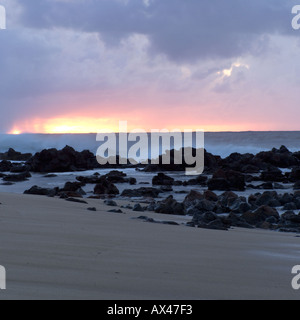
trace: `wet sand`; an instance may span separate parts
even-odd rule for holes
[[[7,290],[0,290],[0,299],[114,299],[118,300],[175,299],[300,299],[300,292],[292,289],[291,283],[293,276],[290,271],[294,265],[300,264],[300,238],[291,233],[287,234],[270,231],[241,229],[237,228],[226,231],[219,231],[150,223],[130,218],[144,215],[159,220],[168,220],[182,222],[188,221],[187,217],[170,216],[146,212],[140,213],[122,209],[127,214],[108,213],[107,211],[115,208],[106,206],[102,200],[87,200],[89,204],[80,204],[47,197],[0,193],[0,264],[7,269]],[[87,207],[97,207],[97,212],[88,211]],[[119,204],[128,204],[129,201],[115,201]]]

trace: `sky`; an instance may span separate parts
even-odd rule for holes
[[[6,8],[7,30],[0,30],[0,133],[50,133],[97,132],[104,129],[118,130],[119,121],[128,121],[128,129],[155,129],[182,130],[187,129],[211,131],[235,131],[300,130],[300,31],[292,28],[292,7],[298,3],[294,0],[97,0],[0,0],[0,4]]]

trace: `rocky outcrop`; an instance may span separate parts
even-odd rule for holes
[[[44,173],[55,172],[63,172],[95,169],[101,167],[98,163],[94,154],[87,150],[80,152],[75,151],[72,147],[67,146],[61,150],[53,149],[48,149],[36,154],[30,159],[26,163],[29,167],[31,172],[40,172]]]
[[[209,190],[231,191],[244,191],[246,186],[245,181],[245,176],[241,173],[236,171],[230,170],[227,171],[220,169],[214,173],[213,177],[209,180],[207,184]]]
[[[27,153],[23,154],[20,152],[15,151],[14,149],[10,148],[7,152],[4,153],[0,153],[0,160],[20,161],[25,161],[29,160],[32,156],[32,154],[31,153]]]

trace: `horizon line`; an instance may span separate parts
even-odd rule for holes
[[[59,133],[41,133],[26,132],[22,133],[17,133],[19,134],[13,133],[0,133],[0,135],[14,136],[29,135],[96,135],[100,133],[100,132],[89,132],[81,133],[83,132],[74,133],[70,132],[70,133],[65,132]],[[204,133],[261,133],[282,132],[300,132],[300,128],[299,130],[251,130],[231,131],[207,131],[203,130]],[[171,131],[168,133],[185,133],[182,131]],[[115,134],[126,133],[128,134],[131,133],[130,131],[126,132],[117,132],[116,130]],[[112,132],[101,132],[102,135],[103,134],[108,134]],[[146,134],[151,134],[151,132],[147,130]],[[193,130],[192,133],[194,133],[198,130]],[[161,134],[166,133],[164,132],[160,132]],[[142,133],[144,132],[139,132]]]

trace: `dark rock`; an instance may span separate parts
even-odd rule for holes
[[[232,212],[231,212],[226,219],[228,224],[235,227],[246,228],[250,229],[255,228],[244,220],[241,216],[242,215],[238,215]]]
[[[278,222],[276,218],[273,216],[266,218],[266,220],[265,221],[271,224],[276,224]]]
[[[158,196],[162,191],[158,189],[149,187],[150,188],[142,187],[143,188],[133,189],[126,189],[122,192],[121,196],[124,197],[144,197],[157,198]]]
[[[223,193],[218,197],[220,205],[225,208],[228,207],[228,208],[239,198],[238,195],[231,191],[228,191]]]
[[[258,206],[264,205],[269,206],[276,207],[281,205],[279,196],[276,191],[265,191],[262,195],[258,194],[255,203],[255,205]]]
[[[90,207],[86,209],[90,211],[96,212],[98,210],[94,207]]]
[[[288,211],[283,214],[282,214],[278,223],[277,229],[282,232],[300,232],[300,218],[299,214],[297,215],[292,211]]]
[[[288,176],[289,181],[294,182],[300,181],[300,167],[297,167],[293,168],[291,172]]]
[[[153,177],[152,182],[153,185],[166,186],[170,186],[174,184],[174,180],[173,178],[168,176],[163,173],[158,173],[157,175]]]
[[[249,211],[243,214],[242,217],[248,224],[254,225],[258,225],[258,224],[263,222],[268,218],[272,216],[276,218],[277,220],[279,219],[279,215],[276,209],[270,207],[265,205],[263,205],[253,212]]]
[[[281,182],[285,180],[286,179],[284,175],[282,174],[281,170],[276,167],[271,167],[261,173],[260,180],[264,181],[273,182]]]
[[[123,172],[116,170],[112,170],[114,171],[111,171],[107,174],[103,176],[107,179],[106,180],[112,183],[128,183],[129,181],[129,179],[128,178],[124,178],[128,175]]]
[[[260,189],[271,190],[273,189],[273,183],[271,182],[267,182],[262,184],[259,186]]]
[[[171,194],[169,197],[164,200],[157,203],[155,207],[155,211],[156,213],[160,213],[176,215],[184,215],[184,206],[182,203],[178,203],[173,197]]]
[[[168,185],[164,185],[160,187],[160,190],[163,192],[172,192],[173,190],[174,189],[170,186]]]
[[[80,176],[76,177],[76,180],[80,181],[81,183],[88,184],[97,184],[102,182],[103,181],[103,177],[97,176],[99,175],[95,176],[97,175],[93,175],[91,176]]]
[[[300,190],[300,181],[298,181],[294,184],[293,189],[296,190]]]
[[[283,168],[289,168],[293,166],[297,166],[299,164],[299,160],[294,154],[289,151],[286,147],[282,146],[279,150],[275,148],[270,151],[265,152],[261,152],[256,155],[253,160],[256,161],[263,163],[266,163],[276,167]]]
[[[124,212],[120,209],[111,209],[113,210],[109,210],[108,212],[113,213],[122,213]]]
[[[128,181],[130,185],[136,185],[137,181],[136,178],[131,177],[127,179],[129,180]]]
[[[4,181],[13,182],[18,182],[27,181],[31,176],[32,175],[28,172],[23,173],[10,175],[6,175],[3,179]]]
[[[294,195],[287,193],[283,193],[285,194],[281,195],[279,199],[281,204],[284,205],[291,202],[294,202],[295,198],[294,199]]]
[[[133,217],[132,219],[135,219],[142,220],[146,222],[157,223],[153,218],[150,218],[146,216],[141,216],[137,217]]]
[[[65,198],[63,199],[70,198],[82,198],[82,197],[85,193],[83,194],[78,191],[80,190],[76,191],[62,191],[60,190],[58,194],[60,197],[61,198]]]
[[[13,164],[9,161],[3,160],[5,161],[1,161],[0,164],[0,172],[10,172],[10,171],[13,166]]]
[[[200,228],[212,229],[221,230],[225,230],[229,229],[227,227],[219,217],[214,214],[216,213],[211,212],[207,212],[203,213],[199,212],[194,214],[192,222],[194,225],[199,227]]]
[[[25,161],[29,160],[32,156],[32,154],[28,153],[23,154],[20,152],[15,151],[15,150],[11,148],[5,153],[1,153],[0,155],[0,159],[3,160],[20,161]]]
[[[211,190],[218,190],[223,191],[230,190],[230,185],[228,181],[226,179],[222,178],[213,178],[209,180],[207,184],[210,191]]]
[[[112,182],[108,181],[105,177],[101,177],[101,182],[97,184],[96,185],[94,189],[94,194],[98,194],[102,195],[106,194],[107,195],[115,195],[119,194],[119,190],[118,189]]]
[[[297,216],[293,211],[288,211],[284,213],[283,213],[280,218],[281,223],[283,221],[289,221],[293,223],[300,224],[300,217],[299,213]]]
[[[218,201],[218,197],[215,193],[210,190],[206,190],[204,193],[204,198],[209,201],[214,201],[214,202]]]
[[[290,203],[286,203],[283,208],[283,210],[288,210],[286,211],[291,210],[297,210],[297,207],[295,203],[291,202]]]
[[[284,185],[279,183],[275,182],[273,186],[275,190],[276,189],[285,189]]]
[[[114,201],[110,199],[108,199],[103,202],[108,206],[117,206],[117,203]]]
[[[64,186],[61,190],[61,191],[65,191],[76,192],[79,188],[80,190],[82,186],[85,186],[85,184],[80,182],[66,182]]]
[[[195,190],[191,190],[187,196],[185,197],[184,204],[185,208],[187,208],[191,206],[195,203],[195,200],[200,200],[205,199],[204,194],[201,193]]]
[[[87,150],[80,152],[75,151],[72,147],[67,146],[61,150],[53,149],[48,149],[41,152],[37,153],[32,157],[28,160],[26,164],[30,167],[30,171],[35,172],[43,172],[47,173],[56,172],[64,172],[80,170],[91,170],[100,167],[94,154]]]
[[[180,225],[176,222],[172,221],[162,221],[161,223],[167,225],[171,225],[176,226]]]
[[[185,186],[196,185],[200,185],[205,186],[207,184],[207,180],[208,180],[207,176],[201,175],[200,175],[195,178],[191,179],[187,181],[184,181],[183,184]]]
[[[41,188],[37,186],[33,186],[28,190],[24,191],[24,194],[37,195],[47,196],[52,197],[56,196],[58,194],[59,188],[50,189],[46,188]]]
[[[183,147],[181,154],[181,160],[179,159],[181,163],[182,164],[176,164],[175,158],[176,158],[174,150],[167,151],[170,156],[170,164],[163,164],[163,157],[166,155],[161,155],[157,160],[158,164],[151,164],[147,165],[144,169],[145,172],[171,171],[185,171],[187,168],[194,167],[194,165],[190,165],[186,163],[184,155],[187,152],[192,153],[193,156],[197,155],[196,154],[196,149],[186,148],[191,150],[185,150]],[[219,156],[215,156],[209,153],[205,150],[204,151],[204,164],[205,166],[204,171],[208,173],[214,171],[218,166],[219,161],[220,163],[220,158]]]
[[[4,182],[6,183],[1,183],[0,185],[5,186],[10,186],[15,184],[11,182]]]
[[[139,203],[134,205],[132,210],[136,212],[143,212],[144,210],[140,204]]]
[[[11,173],[22,173],[27,172],[29,171],[29,167],[26,165],[14,165],[16,166],[12,166],[12,168],[10,170]]]
[[[235,213],[239,213],[241,214],[246,212],[252,209],[251,208],[251,207],[246,201],[243,197],[240,197],[234,201],[229,207],[231,211]]]
[[[259,173],[260,169],[260,168],[254,165],[249,164],[242,166],[242,167],[240,171],[244,173]]]
[[[219,169],[219,170],[215,172],[212,178],[208,182],[208,186],[209,190],[234,191],[244,191],[245,189],[245,177],[242,173],[232,170],[225,171],[221,169]]]
[[[202,200],[197,200],[194,206],[196,209],[203,213],[206,212],[214,211],[216,205],[215,204],[213,201],[209,201],[209,200],[204,199]]]
[[[244,154],[237,153],[233,153],[221,161],[220,160],[220,165],[223,169],[227,170],[229,169],[241,172],[247,172],[248,174],[248,170],[252,171],[253,170],[247,168],[247,166],[251,166],[251,162],[254,156],[253,154],[248,154],[250,153]],[[253,164],[252,166],[256,168]]]

